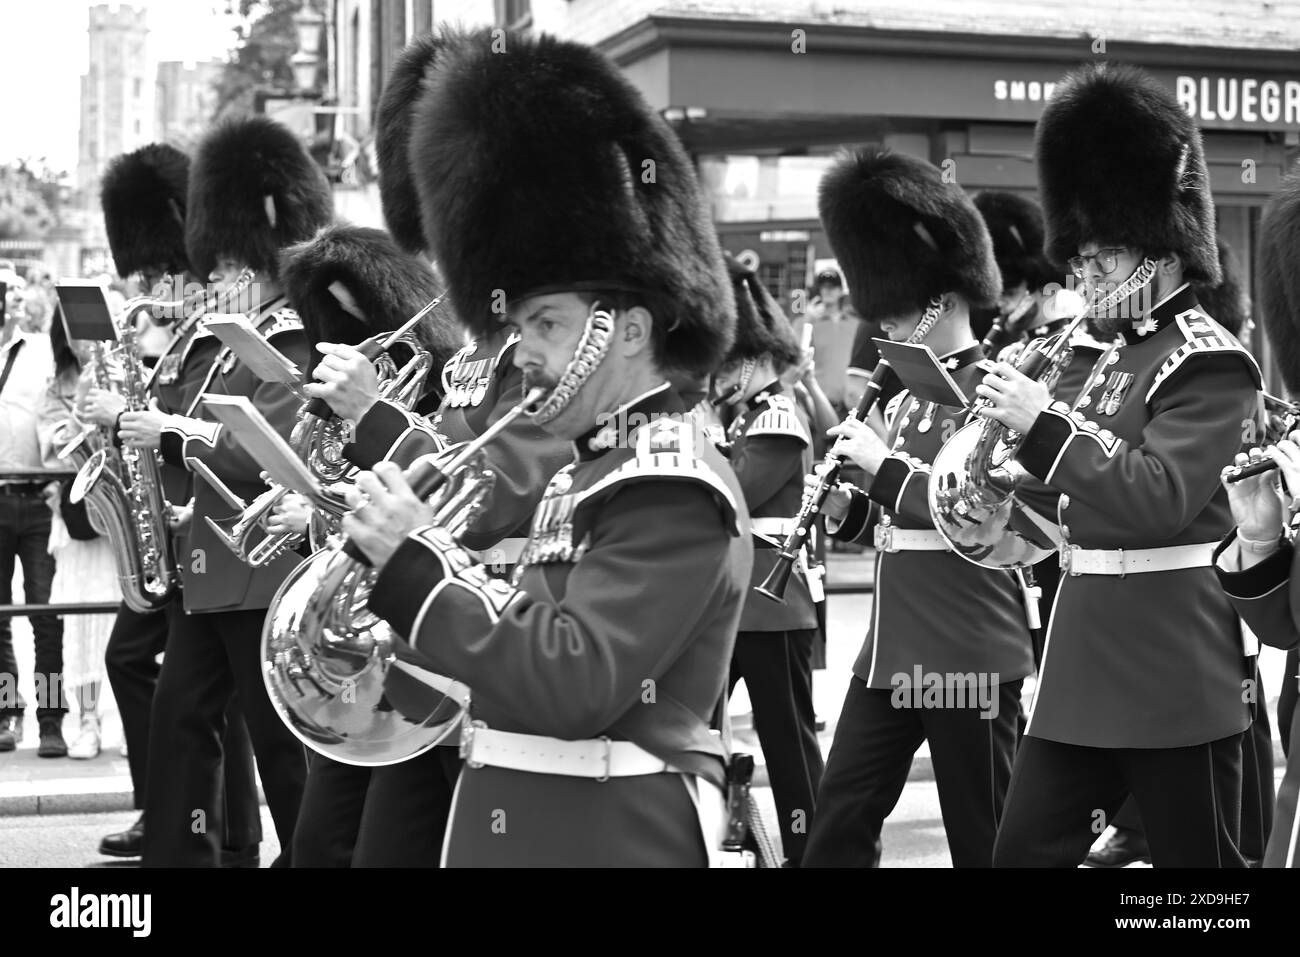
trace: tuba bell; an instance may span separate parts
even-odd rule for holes
[[[979,566],[1000,569],[1023,569],[1040,561],[1059,548],[1060,536],[1056,523],[1031,509],[1017,492],[1027,473],[1016,458],[1024,436],[994,420],[981,417],[958,430],[941,448],[932,466],[928,489],[928,502],[934,525],[956,554]],[[1042,381],[1052,393],[1071,357],[1070,342],[1074,332],[1088,316],[1116,305],[1148,284],[1155,274],[1156,265],[1148,259],[1119,287],[1087,304],[1056,336],[1032,341],[1016,359],[1016,369],[1031,379]],[[971,411],[987,405],[979,399]]]
[[[286,726],[307,746],[333,760],[357,766],[382,766],[408,760],[437,745],[457,729],[468,707],[469,690],[464,684],[398,659],[395,632],[368,609],[367,602],[378,574],[355,548],[337,539],[305,561],[282,583],[268,610],[262,637],[263,678],[271,701]],[[475,440],[417,460],[405,474],[414,491],[434,508],[433,523],[458,539],[483,506],[495,480],[481,450],[503,428],[534,405],[543,392],[539,388]]]

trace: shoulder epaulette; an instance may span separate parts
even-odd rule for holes
[[[810,438],[797,412],[796,407],[791,397],[784,394],[767,395],[765,404],[749,425],[745,433],[747,437],[766,435],[788,436],[796,438],[805,444],[810,444]]]
[[[284,308],[273,311],[263,318],[258,326],[259,331],[268,339],[280,334],[296,331],[302,331],[304,326],[296,311],[289,308]]]
[[[1202,355],[1225,354],[1238,354],[1249,367],[1257,389],[1263,387],[1262,374],[1255,359],[1232,334],[1199,309],[1190,309],[1176,315],[1177,326],[1184,336],[1184,342],[1168,356],[1158,372],[1145,398],[1148,403],[1159,389],[1189,358]]]
[[[441,379],[444,393],[449,392],[452,386],[452,377],[460,364],[476,351],[478,344],[476,340],[471,340],[445,362],[441,372]]]
[[[732,534],[739,534],[737,502],[727,484],[718,473],[705,459],[706,452],[718,454],[701,430],[692,421],[669,417],[655,419],[634,432],[635,449],[633,457],[622,463],[602,479],[581,493],[579,503],[596,497],[615,485],[628,482],[662,479],[692,481],[704,484],[715,494],[725,522]]]

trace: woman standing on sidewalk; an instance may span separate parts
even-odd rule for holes
[[[60,483],[58,494],[49,493],[46,500],[53,514],[48,549],[57,564],[50,595],[50,603],[94,602],[117,603],[122,600],[110,541],[90,520],[84,505],[73,506],[68,499],[70,480]],[[94,759],[100,752],[99,696],[105,673],[105,651],[115,614],[69,615],[64,620],[64,681],[80,711],[80,732],[68,749],[68,756],[75,759]],[[87,345],[81,342],[70,343],[57,309],[50,331],[54,370],[36,417],[43,459],[49,468],[68,466],[56,457],[62,439],[59,426],[73,419],[74,404],[93,383],[89,375],[81,373]]]

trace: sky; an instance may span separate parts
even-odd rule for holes
[[[0,0],[0,99],[0,164],[21,157],[48,157],[51,166],[75,174],[78,144],[80,77],[87,71],[89,11],[95,0]],[[200,60],[225,57],[234,42],[233,28],[238,18],[225,16],[226,0],[137,0],[129,5],[146,8],[149,31],[146,42],[147,76],[152,76],[158,60]],[[110,8],[124,5],[108,2]]]

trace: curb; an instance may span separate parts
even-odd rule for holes
[[[53,779],[26,785],[0,785],[0,817],[43,815],[68,815],[134,811],[134,793],[129,779],[113,778],[89,778]],[[259,782],[258,791],[259,805],[265,805],[265,796]]]

